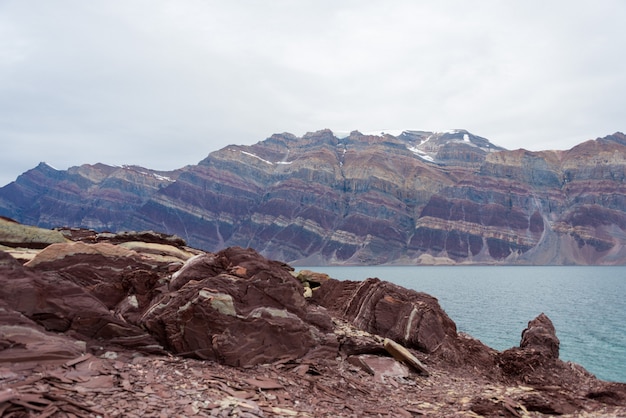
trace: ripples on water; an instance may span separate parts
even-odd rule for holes
[[[305,267],[311,270],[326,273],[337,279],[362,280],[369,277],[377,277],[411,289],[428,293],[438,298],[441,306],[456,323],[458,330],[472,335],[491,347],[502,350],[519,345],[522,330],[527,326],[527,322],[543,312],[553,321],[560,341],[560,359],[578,363],[601,379],[626,382],[626,267],[602,267],[478,266],[465,267],[451,266],[394,266],[368,267]]]

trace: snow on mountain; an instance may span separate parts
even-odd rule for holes
[[[465,147],[471,147],[475,149],[472,152],[481,154],[504,150],[505,149],[493,144],[487,139],[474,135],[468,131],[463,129],[453,129],[441,132],[434,132],[415,130],[388,129],[359,132],[367,136],[381,136],[390,135],[404,142],[407,149],[420,158],[431,163],[445,164],[445,161],[450,159],[455,153],[458,157],[463,152],[450,147],[454,144],[461,145],[461,150]],[[350,133],[346,131],[332,132],[335,137],[342,139],[349,137]]]

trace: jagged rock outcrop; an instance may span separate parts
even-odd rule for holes
[[[48,331],[42,326],[8,306],[5,301],[0,300],[0,363],[18,363],[31,362],[39,364],[69,360],[77,357],[86,352],[86,346],[84,342],[56,333]],[[6,261],[0,258],[0,263]]]
[[[71,225],[103,231],[160,230],[180,236],[193,246],[214,252],[230,246],[252,247],[270,258],[303,265],[328,264],[426,263],[623,264],[626,260],[626,135],[619,133],[586,142],[566,151],[508,151],[462,129],[443,133],[408,131],[398,134],[365,135],[356,131],[339,138],[327,129],[299,137],[280,133],[251,146],[229,146],[212,153],[197,164],[171,172],[158,172],[131,166],[84,165],[61,172],[43,164],[19,176],[16,181],[0,189],[0,214],[28,224],[49,227]]]
[[[444,351],[452,349],[457,335],[455,324],[440,307],[436,298],[426,294],[402,288],[394,284],[371,278],[360,282],[350,281],[326,280],[314,293],[313,300],[325,307],[337,316],[348,321],[358,328],[391,339],[404,345],[428,353],[432,353],[438,350]]]
[[[558,358],[560,342],[556,334],[555,328],[550,319],[543,313],[528,323],[528,327],[522,332],[522,338],[520,344],[521,349],[542,351],[548,358]]]
[[[244,366],[289,359],[295,360],[313,354],[317,350],[337,352],[337,342],[333,334],[330,316],[321,310],[307,304],[304,297],[302,284],[289,273],[291,269],[281,263],[266,260],[250,249],[230,248],[216,254],[200,255],[191,259],[171,278],[170,292],[155,300],[142,316],[140,323],[175,353],[205,359],[217,360],[229,365]]]
[[[554,383],[565,376],[583,374],[588,373],[583,369],[559,360],[559,349],[560,343],[553,325],[550,319],[543,313],[527,323],[527,327],[522,333],[520,345],[504,351],[498,355],[498,362],[505,375],[514,379],[521,379],[526,382],[549,384]],[[555,369],[560,372],[554,374]]]
[[[157,341],[138,325],[134,325],[115,315],[113,310],[124,297],[121,280],[108,283],[109,277],[101,276],[96,266],[100,264],[104,271],[110,272],[109,262],[115,258],[81,256],[75,255],[58,259],[58,263],[51,261],[42,264],[45,270],[25,267],[16,262],[3,264],[0,268],[0,278],[2,282],[0,289],[0,300],[4,301],[7,307],[29,318],[47,330],[65,334],[91,344],[114,344],[125,347],[139,349],[149,352],[163,352]],[[56,267],[75,265],[80,265],[76,268],[56,270]],[[3,257],[8,257],[6,253],[0,252]]]

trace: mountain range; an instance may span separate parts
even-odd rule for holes
[[[232,145],[211,153],[197,164],[170,171],[159,171],[135,166],[83,165],[59,171],[44,163],[20,175],[14,182],[0,188],[0,215],[31,225],[48,228],[68,226],[115,232],[153,230],[180,236],[192,246],[214,252],[230,246],[251,247],[267,257],[299,265],[348,264],[475,264],[610,265],[626,263],[626,135],[618,133],[582,143],[566,151],[507,150],[465,130],[442,132],[408,131],[370,135],[354,131],[346,136],[323,130],[297,137],[289,133],[276,134],[251,146]]]

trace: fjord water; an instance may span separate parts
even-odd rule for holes
[[[469,334],[491,347],[501,351],[519,345],[522,331],[530,320],[543,312],[553,321],[560,343],[560,359],[580,364],[599,378],[612,381],[626,382],[626,267],[496,266],[369,266],[365,267],[300,267],[327,274],[336,279],[359,280],[374,277],[435,296],[442,307],[457,325],[458,330]]]

